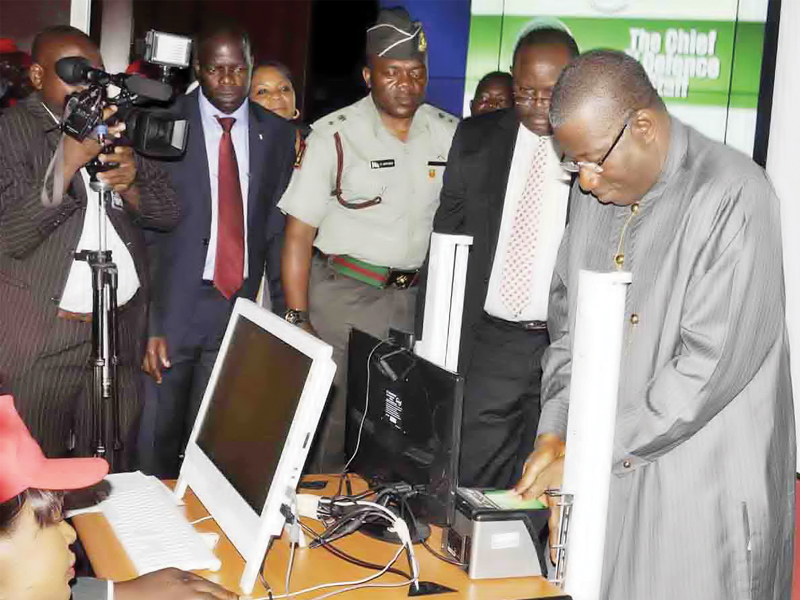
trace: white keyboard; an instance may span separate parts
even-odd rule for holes
[[[141,575],[165,568],[174,567],[186,570],[207,569],[217,571],[222,564],[182,513],[174,497],[165,486],[156,479],[152,479],[146,485],[112,494],[102,503],[102,511],[139,574]]]

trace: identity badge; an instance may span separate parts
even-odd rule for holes
[[[381,160],[374,160],[370,161],[371,169],[378,169],[391,168],[395,166],[395,159],[383,159]]]

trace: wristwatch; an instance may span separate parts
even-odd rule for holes
[[[287,309],[284,315],[284,319],[288,322],[295,325],[299,325],[303,323],[309,322],[309,316],[307,311],[298,310],[294,309]]]

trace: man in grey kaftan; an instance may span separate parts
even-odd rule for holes
[[[579,269],[609,271],[619,268],[633,273],[628,291],[605,553],[602,597],[610,599],[787,599],[791,588],[794,520],[795,429],[786,330],[778,200],[762,169],[743,154],[708,139],[668,114],[637,62],[616,52],[599,51],[586,54],[566,69],[552,95],[551,122],[568,166],[580,174],[571,196],[570,223],[561,246],[553,280],[549,326],[552,343],[543,360],[542,413],[536,445],[516,490],[530,496],[560,483],[569,400],[571,351]]]

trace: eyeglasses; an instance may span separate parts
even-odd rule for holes
[[[626,119],[623,127],[612,143],[608,150],[598,162],[566,160],[559,163],[563,169],[571,173],[579,173],[583,169],[587,169],[598,175],[603,172],[603,164],[621,139],[629,123],[630,119]]]

